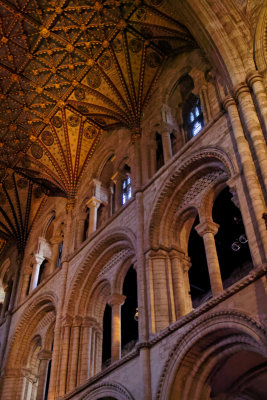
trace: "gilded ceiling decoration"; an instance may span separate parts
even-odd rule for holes
[[[151,97],[165,60],[171,55],[177,54],[197,46],[187,29],[179,22],[173,19],[167,0],[98,0],[0,0],[0,180],[4,181],[8,175],[6,170],[11,167],[16,173],[28,178],[35,184],[43,185],[53,193],[60,193],[69,198],[74,198],[83,172],[89,159],[93,154],[103,130],[119,127],[127,127],[133,134],[138,134],[143,110]]]
[[[5,243],[10,240],[14,240],[17,244],[19,252],[23,253],[28,235],[35,221],[40,214],[41,210],[47,199],[47,195],[41,186],[32,182],[28,179],[21,176],[9,170],[10,175],[5,180],[0,189],[0,254]]]

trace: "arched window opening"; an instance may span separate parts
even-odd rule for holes
[[[44,259],[40,266],[38,279],[37,284],[37,286],[45,279],[46,275],[46,269],[48,262],[46,259]]]
[[[218,232],[215,236],[215,240],[224,288],[231,286],[235,282],[247,275],[253,266],[247,239],[240,211],[231,200],[232,196],[228,188],[225,188],[217,197],[214,203],[213,210],[213,220],[220,225]]]
[[[199,96],[193,93],[195,86],[193,78],[188,74],[184,74],[179,80],[179,87],[182,99],[182,114],[184,129],[187,135],[187,138],[190,139],[195,136],[201,131],[204,126],[204,120],[202,108]]]
[[[192,302],[193,307],[196,308],[206,301],[211,297],[211,288],[210,284],[208,268],[204,244],[202,237],[196,232],[195,228],[199,223],[199,217],[197,216],[190,233],[188,244],[188,254],[191,260],[191,266],[189,272],[190,291]]]
[[[156,144],[156,170],[159,170],[164,164],[164,160],[163,147],[162,138],[160,134],[156,133],[156,138],[155,136]]]
[[[183,106],[183,118],[185,129],[187,132],[189,140],[190,138],[195,136],[201,131],[204,126],[204,122],[203,113],[200,101],[200,98],[192,93],[190,93],[190,94]]]
[[[63,248],[63,243],[62,241],[59,245],[58,253],[57,262],[57,267],[60,267],[61,265],[62,254]]]
[[[138,323],[135,319],[135,316],[138,304],[137,301],[137,277],[136,272],[132,265],[128,271],[125,277],[123,287],[123,294],[126,298],[124,303],[121,309],[121,336],[122,356],[128,353],[134,346],[138,339]]]
[[[122,203],[123,205],[127,203],[132,197],[132,191],[131,180],[130,176],[127,176],[122,182]]]
[[[105,308],[104,314],[103,317],[103,330],[102,351],[102,369],[103,369],[110,365],[111,361],[111,331],[112,315],[112,311],[111,307],[107,304]]]

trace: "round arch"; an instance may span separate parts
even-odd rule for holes
[[[224,365],[222,364],[238,353],[245,352],[256,354],[258,359],[267,359],[266,332],[264,328],[249,316],[238,311],[219,311],[205,316],[195,323],[181,336],[171,352],[165,365],[160,379],[156,397],[157,400],[169,399],[184,400],[190,398],[197,400],[208,400],[212,389],[212,376]]]
[[[194,182],[211,172],[217,171],[218,177],[214,175],[213,179],[217,180],[222,178],[222,174],[224,174],[224,181],[235,175],[235,167],[227,154],[221,150],[216,148],[209,148],[192,154],[184,160],[179,168],[172,170],[166,183],[163,184],[155,201],[149,224],[149,243],[152,247],[156,248],[163,244],[166,246],[171,245],[172,237],[175,234],[174,223],[177,219],[178,208],[181,207],[183,200],[188,193],[191,185],[191,194],[193,197],[199,189],[193,187]]]
[[[82,400],[102,400],[106,399],[115,400],[134,400],[134,399],[130,392],[122,385],[116,382],[103,382],[103,383],[95,386],[88,391],[81,399]]]
[[[92,282],[94,283],[102,270],[109,260],[117,254],[121,252],[122,260],[124,260],[130,256],[134,257],[136,245],[136,238],[133,232],[130,229],[122,228],[118,231],[117,229],[112,229],[101,236],[98,243],[91,252],[89,251],[83,263],[77,271],[73,279],[73,283],[69,290],[69,294],[66,300],[66,313],[70,315],[78,314],[79,315],[83,315],[86,308],[88,297],[92,289]],[[77,293],[81,294],[77,299]]]
[[[13,335],[10,340],[9,348],[8,353],[8,358],[7,368],[11,368],[13,366],[19,366],[23,361],[28,342],[33,336],[36,328],[39,323],[44,319],[46,314],[51,311],[56,314],[57,310],[58,298],[54,293],[50,292],[44,294],[40,297],[32,302],[27,309],[18,323],[17,327]]]

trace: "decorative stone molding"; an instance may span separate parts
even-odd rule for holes
[[[125,387],[120,384],[116,382],[103,382],[97,385],[96,385],[88,391],[85,395],[81,397],[81,400],[96,400],[100,398],[101,397],[110,396],[114,396],[118,400],[134,400],[133,396],[130,393]]]

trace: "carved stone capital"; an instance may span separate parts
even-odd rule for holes
[[[159,248],[161,249],[151,249],[147,254],[147,256],[151,259],[155,259],[164,258],[164,259],[168,257],[168,252],[166,250]]]
[[[113,293],[108,299],[108,304],[112,307],[114,305],[123,305],[126,298],[127,297],[121,294],[115,293]]]
[[[243,82],[239,84],[235,87],[234,91],[235,95],[235,96],[238,100],[242,95],[248,95],[246,94],[250,93],[250,89],[246,83],[244,82]]]
[[[73,327],[77,327],[81,326],[83,322],[83,318],[81,316],[77,315],[73,318]]]
[[[236,106],[236,102],[234,98],[230,95],[227,95],[224,99],[222,103],[224,109],[227,111],[230,106]]]
[[[63,326],[68,327],[66,326],[70,326],[72,325],[73,317],[69,315],[65,315],[63,318]]]
[[[45,349],[41,350],[38,354],[38,358],[41,360],[50,360],[52,357],[52,351],[46,350]]]
[[[87,327],[93,327],[96,323],[97,322],[95,318],[91,317],[84,317],[83,319],[82,326]]]
[[[250,71],[252,72],[248,73],[247,78],[247,82],[250,87],[252,87],[254,83],[259,82],[263,83],[261,82],[263,82],[262,74],[261,76],[260,72],[256,71]]]
[[[90,209],[93,208],[98,208],[100,206],[101,202],[100,200],[95,197],[93,197],[89,199],[86,204],[87,204],[87,205]]]
[[[219,225],[212,221],[205,221],[203,222],[202,222],[198,225],[195,228],[198,234],[203,237],[206,233],[211,233],[215,236],[218,231],[219,227]]]

